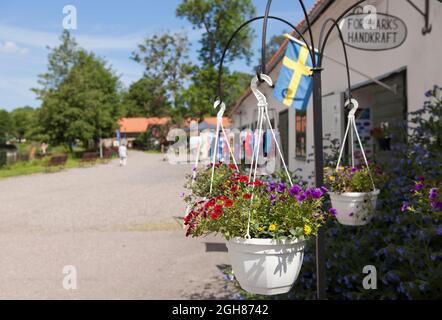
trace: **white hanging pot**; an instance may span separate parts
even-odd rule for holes
[[[287,240],[278,241],[270,239],[252,239],[234,238],[227,242],[228,251],[234,275],[243,289],[253,294],[270,295],[275,295],[289,292],[293,286],[299,274],[302,264],[304,253],[305,242],[300,240],[289,241]]]
[[[336,209],[337,213],[336,217],[339,223],[350,226],[360,226],[368,224],[371,220],[375,211],[377,199],[380,191],[376,190],[372,192],[362,193],[353,192],[335,193],[329,193],[331,199],[332,207]]]

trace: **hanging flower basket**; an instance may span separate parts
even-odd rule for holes
[[[257,90],[258,78],[254,77],[251,87],[259,102],[258,123],[258,138],[254,140],[252,160],[248,176],[241,174],[229,144],[229,139],[225,139],[234,163],[229,165],[216,162],[215,155],[211,165],[194,172],[186,186],[191,192],[185,199],[189,207],[183,222],[186,227],[186,235],[196,237],[211,234],[221,234],[226,238],[233,272],[242,288],[254,294],[272,295],[286,293],[291,289],[299,274],[303,259],[305,240],[316,235],[318,230],[326,221],[330,215],[322,210],[323,201],[328,190],[324,188],[313,188],[305,189],[298,185],[293,185],[292,180],[271,124],[265,96]],[[287,181],[282,181],[270,175],[263,181],[256,179],[263,133],[263,123],[266,119],[287,176]],[[270,77],[261,74],[262,79],[272,86]],[[218,120],[216,138],[220,127],[220,116]],[[217,150],[218,139],[215,143],[215,150]],[[226,132],[221,127],[224,137]]]
[[[373,217],[376,206],[378,196],[381,191],[377,190],[372,192],[359,192],[329,193],[333,208],[336,209],[336,217],[339,223],[350,226],[362,226],[369,223]]]
[[[235,276],[242,288],[247,291],[254,294],[269,295],[275,295],[289,292],[293,286],[299,274],[303,261],[305,241],[296,240],[276,241],[272,239],[251,239],[235,238],[228,241],[227,245],[230,259]]]
[[[324,168],[324,184],[330,189],[329,193],[333,208],[330,212],[336,217],[339,223],[350,226],[362,226],[368,224],[373,217],[376,208],[377,198],[380,192],[375,186],[375,181],[381,181],[382,175],[378,167],[372,168],[369,166],[361,140],[358,133],[355,121],[355,114],[358,107],[358,103],[354,98],[346,102],[345,106],[352,105],[352,109],[349,113],[347,126],[337,163],[336,169]],[[351,166],[342,167],[340,165],[346,141],[350,132]],[[354,133],[356,137],[365,163],[365,167],[355,167],[354,140]]]

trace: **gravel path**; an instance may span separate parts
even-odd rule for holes
[[[223,242],[218,238],[198,239],[185,238],[178,218],[184,214],[184,207],[178,196],[183,191],[184,175],[190,171],[190,166],[172,165],[162,161],[160,155],[130,152],[127,167],[118,167],[118,161],[92,167],[67,170],[58,173],[34,175],[0,180],[0,298],[48,299],[170,299],[193,298],[223,298],[228,297],[217,265],[228,262],[225,252],[205,252],[205,242]],[[74,265],[77,272],[78,286],[77,290],[65,290],[62,284],[65,276],[62,272],[65,265]]]

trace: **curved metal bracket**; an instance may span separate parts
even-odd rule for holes
[[[352,117],[354,118],[356,112],[359,107],[359,102],[358,104],[357,100],[352,98],[352,99],[346,101],[345,106],[345,107],[352,106],[352,109],[350,111],[348,116],[349,118]]]
[[[226,107],[225,103],[220,101],[221,100],[216,100],[214,103],[214,109],[217,109],[220,105],[220,109],[217,115],[218,120],[219,119],[222,119],[224,115],[226,108]]]
[[[258,84],[260,80],[258,76],[254,76],[251,82],[251,89],[258,101],[258,107],[267,107],[268,105],[266,97],[258,88]],[[261,80],[267,83],[271,88],[273,86],[273,82],[269,75],[261,74],[260,75]]]

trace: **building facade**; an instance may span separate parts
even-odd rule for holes
[[[407,0],[377,0],[365,2],[375,7],[378,13],[389,14],[397,17],[405,22],[407,29],[407,36],[404,43],[395,49],[380,51],[366,51],[347,46],[350,67],[354,69],[351,73],[352,96],[359,102],[360,111],[357,117],[357,123],[366,151],[371,159],[382,161],[388,159],[391,145],[398,142],[401,136],[394,134],[396,128],[404,124],[408,113],[421,108],[426,100],[425,93],[435,85],[442,86],[442,3],[435,0],[431,1],[429,20],[432,26],[431,32],[423,35],[424,18]],[[282,104],[272,97],[272,89],[264,83],[259,89],[266,94],[271,115],[280,134],[280,142],[291,171],[301,170],[300,173],[306,181],[312,174],[314,169],[313,147],[313,109],[311,97],[306,111],[297,111]],[[324,58],[324,70],[322,75],[323,109],[323,124],[324,136],[342,141],[347,120],[344,105],[346,100],[347,82],[343,51],[338,32],[334,31],[324,51],[328,58]],[[319,0],[310,13],[314,39],[318,41],[322,25],[329,18],[336,18],[356,1],[349,0]],[[248,89],[234,107],[231,113],[232,127],[240,129],[254,129],[257,106],[257,100]],[[268,73],[275,82],[277,80],[285,50],[285,43],[272,58],[268,65]],[[310,40],[304,23],[297,25],[308,41]],[[425,1],[416,0],[415,3],[423,8]],[[373,79],[383,82],[383,86]],[[292,5],[297,5],[295,0]]]

